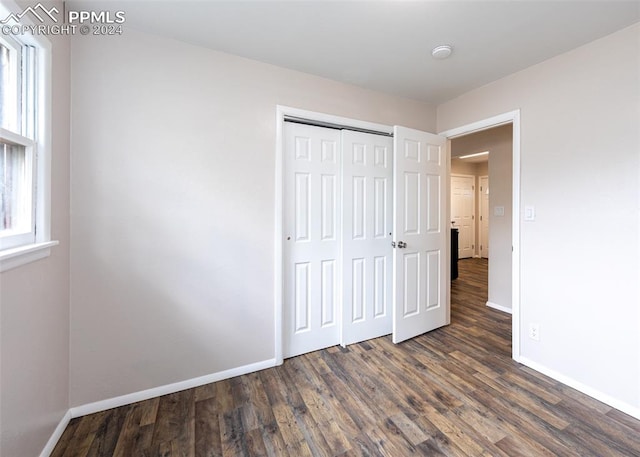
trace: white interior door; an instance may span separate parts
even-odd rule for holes
[[[284,160],[285,164],[284,181],[284,270],[283,357],[289,357],[338,344],[340,339],[339,316],[340,283],[341,277],[340,252],[341,164],[340,131],[336,130],[286,122],[284,126]]]
[[[393,177],[393,142],[391,138],[379,135],[343,130],[342,136],[343,160],[343,295],[342,343],[346,345],[389,334],[392,330],[392,252],[391,241],[393,217],[392,183]]]
[[[469,258],[474,256],[475,252],[475,176],[452,175],[451,178],[451,219],[454,227],[458,228],[459,235],[458,240],[458,258]]]
[[[393,342],[398,343],[449,323],[449,305],[447,301],[447,250],[449,225],[446,212],[447,183],[446,154],[446,138],[424,132],[396,126],[394,132],[394,218],[393,231],[396,247],[393,252],[394,280]]]
[[[489,180],[488,176],[482,176],[480,179],[480,234],[480,257],[485,258],[489,258],[489,222],[490,218],[489,211]]]

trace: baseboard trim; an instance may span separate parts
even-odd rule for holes
[[[631,416],[640,420],[640,408],[631,405],[625,402],[621,401],[588,386],[574,379],[527,358],[521,355],[520,363],[560,382],[589,396]]]
[[[246,365],[223,371],[186,380],[117,397],[70,408],[61,420],[41,452],[40,457],[49,457],[63,434],[71,419],[117,407],[184,390],[246,374],[258,371],[276,366],[276,358]]]
[[[49,457],[55,448],[56,445],[62,436],[72,417],[71,411],[69,409],[60,421],[40,454],[40,457]]]
[[[487,301],[486,304],[486,306],[503,312],[510,314],[512,314],[512,309],[510,308],[505,307],[489,301]]]
[[[238,376],[258,371],[276,366],[276,359],[274,358],[207,375],[202,376],[137,392],[70,408],[71,418],[79,417],[141,401],[147,400],[156,397],[169,394]]]

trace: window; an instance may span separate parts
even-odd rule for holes
[[[35,207],[33,199],[33,160],[32,147],[28,147],[23,144],[14,143],[1,139],[0,147],[0,228],[2,247],[5,248],[35,242],[35,231],[33,213]]]
[[[34,211],[37,203],[34,198],[35,175],[34,144],[36,127],[34,114],[36,109],[35,78],[37,72],[34,47],[25,45],[9,38],[0,37],[0,126],[2,130],[0,134],[0,249],[5,249],[35,242],[35,224]]]
[[[58,243],[50,241],[49,195],[50,159],[50,44],[46,38],[39,36],[1,34],[0,39],[0,272],[49,255],[49,248]],[[0,16],[5,17],[5,11],[0,6]]]

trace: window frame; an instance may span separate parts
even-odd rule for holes
[[[16,68],[12,69],[10,79],[10,84],[16,88],[20,92],[17,96],[11,97],[8,110],[15,113],[22,112],[18,110],[19,98],[23,96],[23,87],[21,81],[21,72],[18,66],[16,64]],[[21,50],[17,44],[18,44],[16,40],[11,41],[0,36],[0,42],[4,47],[8,49],[12,59],[13,59],[18,63],[21,59]],[[14,117],[15,125],[8,126],[8,130],[23,133],[21,126],[22,119],[22,115]]]
[[[28,139],[32,143],[26,146],[31,152],[34,172],[32,177],[33,201],[33,235],[27,240],[18,246],[7,247],[0,250],[0,272],[8,270],[49,256],[51,247],[60,243],[51,239],[51,176],[52,92],[52,44],[44,35],[28,35],[20,35],[18,41],[23,45],[32,46],[36,48],[35,64],[37,68],[37,74],[35,80],[35,87],[36,109],[34,115],[34,139],[30,140],[24,136],[4,129],[0,129],[0,136],[9,142],[23,145]],[[4,0],[0,5],[0,17],[6,17],[12,13],[20,13],[23,9],[12,0]],[[20,22],[24,24],[34,25],[25,15]]]
[[[36,221],[35,214],[37,206],[36,195],[37,184],[36,151],[36,142],[31,139],[2,128],[0,128],[0,141],[11,144],[23,147],[25,156],[25,169],[27,170],[26,185],[26,197],[29,201],[29,212],[27,224],[8,230],[6,234],[0,236],[0,252],[13,248],[35,243],[36,237]]]

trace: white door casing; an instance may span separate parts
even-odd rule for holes
[[[398,343],[449,323],[447,251],[449,224],[447,220],[447,167],[446,138],[415,130],[394,126],[394,222],[392,231],[396,246],[393,253],[394,277],[393,287],[394,301],[393,328],[393,342]]]
[[[489,201],[489,180],[488,176],[481,176],[480,179],[480,225],[479,229],[480,247],[480,257],[485,258],[489,258],[489,223],[490,219],[489,208],[490,208]]]
[[[393,143],[392,138],[380,135],[342,130],[343,167],[343,243],[342,344],[346,345],[389,334],[392,329],[392,261],[391,232],[393,217],[392,185],[393,179]]]
[[[284,299],[285,305],[283,315],[283,357],[290,357],[340,343],[339,309],[341,271],[340,256],[340,202],[341,194],[340,170],[341,164],[340,131],[301,124],[284,123],[284,162],[283,227]]]
[[[453,226],[458,228],[459,234],[459,241],[458,258],[469,258],[475,256],[475,177],[463,175],[451,175],[451,219]]]
[[[523,336],[520,307],[520,285],[521,267],[520,263],[521,213],[521,195],[520,172],[521,155],[520,146],[521,131],[520,110],[515,110],[440,132],[440,134],[450,139],[485,130],[502,125],[511,124],[513,129],[512,150],[512,261],[511,281],[512,293],[512,358],[519,363],[522,359],[521,350],[521,337]]]

